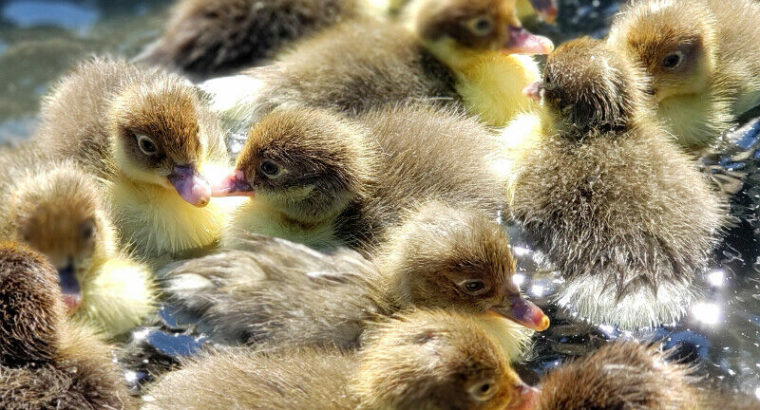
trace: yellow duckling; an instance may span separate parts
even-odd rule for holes
[[[58,270],[65,301],[74,317],[88,323],[110,337],[121,334],[136,326],[154,310],[155,291],[151,271],[120,250],[116,243],[115,232],[97,190],[96,181],[76,168],[72,163],[53,164],[39,161],[34,167],[23,171],[11,170],[14,180],[0,182],[3,189],[0,224],[0,231],[5,237],[24,242],[47,257]],[[25,155],[22,149],[4,153],[0,162],[8,170],[8,160],[18,164],[18,155]]]
[[[610,30],[608,44],[642,64],[651,78],[651,86],[649,91],[658,105],[658,115],[681,145],[690,148],[703,148],[731,127],[736,117],[756,105],[760,100],[760,58],[754,49],[760,40],[760,4],[753,0],[738,0],[728,3],[717,0],[647,0],[632,3],[617,15]]]
[[[61,80],[44,102],[41,113],[42,124],[34,143],[54,158],[70,158],[85,170],[101,178],[106,202],[122,243],[131,245],[139,256],[156,258],[170,256],[215,244],[225,219],[225,208],[217,202],[209,204],[211,191],[205,175],[213,172],[216,167],[226,166],[228,160],[222,132],[216,118],[208,111],[198,90],[181,77],[156,70],[141,70],[122,61],[96,58],[79,65],[73,72]]]

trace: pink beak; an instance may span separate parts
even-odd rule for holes
[[[197,207],[204,207],[210,202],[211,194],[211,188],[209,184],[197,171],[194,166],[188,165],[178,165],[173,168],[172,173],[167,177],[181,197],[187,202]]]
[[[254,196],[254,190],[246,179],[243,171],[237,169],[231,171],[228,175],[224,176],[221,180],[215,183],[211,190],[212,196],[216,197],[237,196]]]
[[[491,312],[502,316],[528,328],[538,331],[546,330],[550,324],[550,320],[538,306],[531,302],[526,300],[518,295],[507,297],[503,305],[492,307]]]
[[[535,408],[537,405],[540,394],[540,390],[530,386],[522,385],[518,387],[519,403],[516,407],[512,407],[512,409],[517,410],[527,410]]]
[[[543,87],[541,81],[536,81],[525,87],[522,91],[523,95],[528,97],[539,103],[541,102],[542,98]]]
[[[531,4],[538,15],[546,22],[551,24],[555,23],[558,15],[558,8],[555,0],[530,0]]]
[[[510,38],[505,46],[504,51],[509,54],[526,54],[530,55],[543,54],[548,54],[552,52],[554,48],[552,41],[546,37],[535,35],[521,27],[509,26]]]

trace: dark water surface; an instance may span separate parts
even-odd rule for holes
[[[699,364],[700,371],[716,383],[760,398],[760,234],[760,154],[756,154],[760,124],[751,118],[745,126],[728,137],[726,147],[703,160],[704,168],[718,179],[735,180],[738,192],[731,199],[732,226],[727,231],[710,269],[697,275],[705,290],[705,295],[692,306],[690,315],[678,324],[635,333],[619,331],[611,326],[594,327],[569,317],[549,303],[550,296],[562,282],[561,276],[552,270],[541,254],[530,249],[520,240],[519,227],[510,227],[522,289],[541,304],[552,318],[552,328],[536,337],[536,345],[525,372],[528,379],[557,365],[566,358],[581,355],[610,339],[660,340],[667,347],[676,348],[680,357]],[[0,0],[0,143],[26,137],[33,130],[40,97],[48,91],[52,82],[78,60],[94,53],[113,53],[132,56],[159,34],[170,2],[165,0],[67,1],[24,0]],[[603,36],[610,18],[618,9],[618,2],[609,0],[562,0],[558,27],[541,26],[542,31],[557,41],[582,35]],[[170,357],[190,354],[198,349],[206,339],[187,335],[187,325],[179,322],[169,307],[162,310],[160,326],[141,330],[133,335],[135,339]],[[127,373],[129,381],[138,382],[151,367],[148,363]]]

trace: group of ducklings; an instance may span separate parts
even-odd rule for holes
[[[711,408],[720,401],[699,385],[688,366],[667,361],[668,354],[636,343],[614,343],[549,373],[538,390],[524,384],[510,365],[526,351],[533,331],[544,331],[550,323],[540,308],[523,297],[512,278],[516,268],[501,221],[517,221],[566,279],[556,303],[590,322],[633,329],[677,322],[699,292],[692,279],[705,267],[724,222],[724,200],[696,169],[695,156],[760,100],[760,60],[749,47],[760,39],[760,4],[753,0],[735,0],[730,8],[716,0],[635,0],[619,13],[606,40],[579,38],[554,49],[550,39],[528,33],[520,21],[533,13],[551,23],[558,13],[551,0],[179,0],[164,35],[133,63],[112,57],[91,58],[63,77],[43,101],[38,132],[27,142],[1,152],[0,268],[0,408],[313,408],[432,409]],[[112,342],[153,315],[162,297],[194,313],[206,334],[220,345],[157,379],[138,400],[130,395],[111,356]],[[549,54],[542,71],[531,54]],[[235,134],[245,133],[236,149]]]

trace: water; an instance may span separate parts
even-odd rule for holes
[[[750,116],[745,127],[730,135],[721,150],[702,159],[705,170],[732,192],[731,209],[734,224],[726,230],[724,241],[717,251],[711,268],[698,276],[706,293],[692,308],[689,316],[677,324],[634,333],[619,331],[612,327],[594,327],[568,316],[547,301],[563,281],[541,254],[530,249],[521,241],[518,227],[510,228],[522,289],[539,303],[552,318],[552,328],[536,337],[534,352],[522,372],[529,382],[535,382],[539,374],[558,365],[567,358],[582,355],[609,340],[624,338],[661,342],[667,347],[676,348],[680,357],[700,364],[700,371],[722,386],[760,397],[760,220],[760,150],[760,123]],[[165,0],[69,1],[12,0],[0,2],[0,144],[24,138],[33,131],[40,97],[48,91],[52,82],[78,60],[94,53],[113,53],[132,56],[159,34],[170,2]],[[178,315],[167,305],[159,316],[157,325],[134,332],[131,343],[140,356],[129,357],[130,369],[124,376],[135,385],[145,380],[150,372],[170,366],[176,356],[194,354],[207,340],[194,331],[192,321]],[[618,9],[618,2],[610,0],[564,0],[557,27],[542,25],[538,30],[558,41],[584,34],[600,37],[605,34],[610,18]]]

